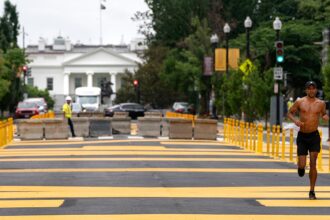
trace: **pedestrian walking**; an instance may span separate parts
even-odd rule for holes
[[[290,109],[287,115],[289,119],[295,123],[300,129],[298,133],[297,140],[298,170],[298,174],[301,178],[305,175],[306,158],[309,151],[310,163],[310,169],[309,173],[310,185],[309,199],[316,199],[315,190],[315,186],[317,178],[317,172],[316,163],[318,155],[320,151],[320,136],[318,130],[319,121],[319,117],[322,117],[323,120],[330,120],[326,112],[326,107],[325,102],[317,98],[316,99],[317,89],[317,84],[313,81],[308,81],[305,85],[306,96],[302,98],[296,100]],[[299,114],[299,118],[294,117],[297,112]]]
[[[67,118],[68,122],[68,124],[70,127],[71,132],[72,136],[72,137],[76,137],[74,130],[73,124],[71,119],[72,115],[71,101],[72,101],[71,97],[69,96],[67,96],[65,100],[66,100],[66,103],[63,105],[62,110],[65,118]]]

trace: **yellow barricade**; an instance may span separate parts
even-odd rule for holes
[[[50,111],[49,112],[42,114],[32,116],[31,119],[38,119],[51,118],[55,118],[55,116],[54,112]]]
[[[8,144],[13,140],[13,120],[14,119],[10,118],[7,120],[0,121],[0,147],[6,146]]]

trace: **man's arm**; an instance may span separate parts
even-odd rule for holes
[[[301,127],[303,124],[303,122],[302,122],[298,119],[295,118],[295,115],[299,108],[299,104],[300,104],[299,100],[297,101],[292,105],[287,114],[287,117],[299,127]]]
[[[322,106],[321,115],[322,119],[328,121],[329,120],[329,116],[327,114],[326,109],[326,105],[324,101],[322,101]]]

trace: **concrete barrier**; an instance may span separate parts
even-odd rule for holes
[[[41,119],[37,119],[31,120],[27,119],[23,119],[21,120],[17,120],[17,130],[19,131],[19,135],[22,140],[42,140],[44,136],[43,120]]]
[[[112,120],[112,124],[113,134],[130,134],[131,132],[131,118],[129,117],[114,117],[110,120]]]
[[[161,118],[162,117],[162,113],[157,111],[153,111],[155,112],[146,112],[144,113],[144,117],[160,117]]]
[[[196,121],[195,119],[194,134],[194,139],[212,140],[216,140],[217,136],[217,120],[209,119],[197,119]]]
[[[90,112],[78,112],[80,113],[76,115],[79,117],[91,117],[92,115],[92,113]]]
[[[164,137],[168,137],[169,135],[169,120],[166,118],[162,118],[161,125],[161,136]]]
[[[160,130],[162,119],[161,117],[138,117],[138,124],[137,122],[138,128],[138,135],[143,136],[156,137],[160,136],[161,130]]]
[[[116,118],[120,117],[121,118],[125,118],[129,117],[129,113],[127,112],[114,112],[114,116],[112,117]]]
[[[89,124],[90,122],[89,131],[89,135],[92,137],[107,136],[111,136],[112,134],[112,124],[111,119],[107,118],[99,118],[95,117],[93,118],[89,118]]]
[[[77,137],[87,137],[89,136],[89,132],[90,122],[88,117],[73,117],[72,120],[74,128],[75,133]]]
[[[102,112],[92,112],[91,117],[103,118],[104,117],[104,113]]]
[[[68,126],[67,119],[61,118],[63,119],[57,118],[53,118],[55,119],[43,119],[44,125],[45,135],[45,139],[49,140],[50,139],[67,139],[69,136],[69,130]]]
[[[169,121],[169,138],[172,139],[192,139],[192,122],[191,120],[176,118],[170,118]]]

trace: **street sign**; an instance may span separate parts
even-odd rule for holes
[[[283,68],[281,67],[274,67],[274,80],[283,80]]]
[[[204,57],[204,74],[202,75],[207,76],[212,76],[213,70],[213,58],[211,57]]]

